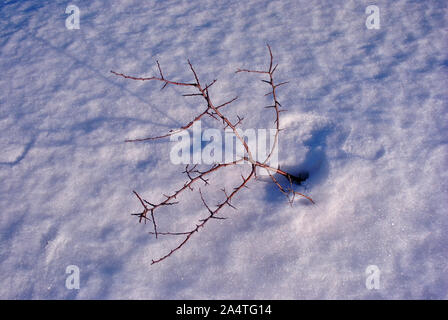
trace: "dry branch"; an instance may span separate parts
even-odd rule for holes
[[[151,221],[153,226],[152,234],[157,238],[161,236],[182,236],[186,237],[178,245],[163,256],[155,260],[152,260],[152,264],[157,263],[166,259],[185,245],[196,232],[212,219],[226,219],[218,216],[222,209],[227,206],[236,209],[231,202],[235,195],[245,188],[252,178],[256,177],[256,171],[257,167],[265,169],[274,184],[278,187],[279,191],[286,195],[291,204],[297,195],[305,198],[314,204],[311,198],[294,190],[293,183],[302,181],[301,179],[278,168],[271,167],[267,164],[271,158],[278,144],[278,138],[280,130],[280,113],[285,111],[278,100],[277,88],[288,82],[283,82],[276,84],[274,80],[274,73],[277,69],[278,65],[273,66],[274,59],[271,47],[267,45],[270,59],[267,71],[244,69],[237,69],[236,73],[246,72],[267,75],[269,80],[260,80],[269,85],[270,90],[266,95],[272,95],[272,105],[264,107],[274,110],[275,135],[273,144],[265,160],[261,162],[254,159],[248,145],[237,129],[244,119],[237,114],[237,119],[233,124],[225,114],[220,110],[235,101],[238,97],[233,98],[217,106],[213,103],[208,89],[216,83],[216,79],[204,86],[200,83],[198,74],[188,59],[188,64],[195,80],[194,82],[180,82],[166,79],[158,61],[156,61],[160,76],[146,77],[135,77],[112,71],[113,74],[124,78],[140,81],[158,81],[163,83],[162,90],[168,85],[189,87],[196,88],[197,92],[182,94],[186,97],[201,97],[206,103],[206,108],[189,122],[176,130],[171,130],[166,134],[159,136],[128,140],[125,142],[133,142],[151,140],[164,138],[188,129],[196,122],[206,116],[222,122],[224,128],[230,128],[243,146],[247,155],[232,162],[215,164],[205,171],[198,170],[196,165],[192,166],[187,165],[184,172],[188,179],[184,185],[169,195],[164,195],[165,199],[157,204],[150,203],[141,197],[137,192],[133,191],[143,208],[142,212],[131,214],[139,217],[139,222]],[[251,171],[247,176],[241,175],[242,181],[236,184],[231,193],[222,188],[225,199],[216,205],[216,208],[212,209],[205,199],[200,188],[199,193],[202,203],[209,214],[198,222],[191,230],[184,232],[159,232],[155,217],[156,210],[162,207],[175,205],[177,197],[186,190],[193,190],[193,184],[202,181],[205,185],[209,184],[209,175],[227,167],[231,167],[245,161],[251,165]],[[274,175],[275,173],[285,177],[289,183],[287,187],[283,186]]]

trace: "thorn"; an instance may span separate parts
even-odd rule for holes
[[[213,84],[217,82],[217,79],[214,79],[210,84],[205,87],[205,90],[209,90],[207,89],[210,88]]]
[[[183,94],[181,95],[186,97],[189,96],[203,96],[203,95],[199,93],[194,93],[196,94]]]
[[[276,88],[282,85],[289,83],[288,81],[284,82],[278,84],[274,86]]]
[[[151,203],[146,200],[143,199],[144,202],[154,207],[155,207],[155,205]]]
[[[226,204],[235,210],[237,210],[237,208],[233,206],[230,202],[231,201],[226,201]]]

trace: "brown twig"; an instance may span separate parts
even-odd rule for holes
[[[221,121],[225,128],[230,128],[243,146],[247,155],[228,163],[215,164],[205,171],[198,170],[197,165],[191,166],[187,165],[184,172],[189,180],[185,184],[170,195],[164,195],[165,199],[157,204],[150,203],[141,197],[137,192],[133,191],[143,208],[142,212],[133,214],[139,216],[139,222],[150,220],[153,225],[153,231],[149,234],[168,236],[185,236],[184,240],[169,252],[156,260],[152,260],[152,264],[163,261],[184,246],[196,232],[212,219],[226,219],[217,216],[226,205],[236,210],[231,202],[235,195],[248,185],[251,179],[256,177],[256,167],[265,169],[273,182],[283,194],[287,196],[290,203],[294,201],[296,195],[304,197],[314,204],[312,198],[293,190],[293,181],[300,181],[300,179],[278,168],[274,168],[267,164],[277,148],[280,129],[280,114],[283,110],[277,96],[277,88],[288,82],[283,82],[276,84],[274,80],[274,74],[278,65],[273,66],[273,56],[271,47],[267,45],[270,57],[269,68],[265,71],[245,69],[238,69],[236,73],[242,72],[263,74],[268,76],[270,80],[260,80],[270,86],[270,91],[265,95],[272,95],[273,104],[265,108],[275,109],[274,117],[275,131],[274,142],[265,160],[261,162],[253,158],[250,148],[244,139],[240,135],[237,128],[242,122],[244,118],[238,115],[237,120],[233,123],[222,113],[221,109],[235,101],[239,97],[236,97],[216,106],[210,96],[209,89],[216,83],[216,79],[202,87],[198,75],[189,59],[188,64],[192,72],[195,82],[182,82],[169,80],[163,75],[162,68],[157,60],[157,65],[160,75],[146,78],[129,76],[122,73],[111,71],[115,75],[128,79],[143,81],[153,80],[163,82],[162,89],[169,85],[197,88],[197,92],[182,94],[186,97],[202,97],[206,103],[206,109],[195,117],[190,122],[176,130],[172,130],[164,135],[139,139],[126,140],[126,142],[133,142],[151,140],[164,138],[188,129],[196,122],[206,115],[216,120]],[[200,188],[199,192],[202,203],[209,214],[198,222],[192,230],[184,232],[159,232],[154,213],[160,208],[177,204],[177,197],[186,190],[194,190],[193,185],[201,180],[205,185],[209,185],[209,175],[224,168],[233,166],[245,161],[251,165],[251,172],[246,176],[242,176],[242,181],[229,193],[223,188],[224,198],[213,210],[207,203]],[[285,187],[274,177],[273,172],[285,177],[289,183],[289,187]]]

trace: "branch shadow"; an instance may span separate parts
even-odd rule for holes
[[[294,190],[306,194],[308,194],[308,190],[314,185],[322,184],[328,179],[329,173],[329,166],[328,157],[326,151],[326,143],[327,137],[332,131],[328,126],[314,132],[310,138],[302,143],[309,148],[302,163],[295,165],[282,166],[281,169],[298,178],[294,181],[292,181]],[[273,183],[268,183],[265,189],[268,196],[268,200],[277,202],[278,201],[285,201],[285,195],[279,191],[278,187]],[[283,186],[290,186],[290,181],[282,175],[276,174],[275,177]],[[310,200],[296,198],[300,204],[311,205]]]
[[[0,162],[0,165],[5,165],[13,167],[20,163],[26,156],[30,150],[34,145],[36,141],[36,137],[34,136],[33,136],[30,141],[26,144],[24,149],[22,153],[13,161],[9,162]]]
[[[105,71],[109,76],[109,70],[99,70],[95,67],[77,58],[63,49],[52,45],[49,41],[39,37],[32,35],[32,37],[42,43],[46,46],[68,57],[74,61],[79,65],[84,68],[96,74],[98,78],[109,83],[136,98],[143,103],[153,110],[163,115],[165,119],[172,121],[176,127],[180,127],[182,124],[177,120],[168,115],[167,113],[157,107],[150,104],[142,97],[138,94],[130,90],[123,85],[121,85],[107,77],[106,78]],[[169,126],[158,123],[153,122],[148,120],[147,122],[151,124],[166,127],[168,128]]]

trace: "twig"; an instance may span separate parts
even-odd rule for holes
[[[202,86],[197,73],[189,59],[188,64],[195,80],[194,82],[181,82],[166,79],[157,60],[157,65],[160,75],[146,78],[130,76],[113,71],[110,72],[126,79],[145,81],[155,80],[163,83],[163,90],[168,84],[180,86],[196,88],[197,92],[182,94],[186,97],[202,97],[206,104],[206,109],[200,113],[185,125],[164,135],[146,138],[127,140],[125,142],[135,142],[165,138],[188,129],[196,122],[206,115],[221,122],[225,128],[230,128],[243,146],[247,155],[228,163],[215,164],[205,171],[198,170],[196,165],[191,167],[187,165],[184,172],[189,180],[181,187],[169,195],[164,195],[165,199],[156,204],[151,203],[141,197],[137,192],[133,191],[143,208],[142,212],[134,214],[139,217],[139,222],[150,220],[153,225],[153,231],[149,234],[167,236],[186,236],[180,244],[158,259],[152,260],[152,264],[163,261],[184,246],[196,232],[212,219],[222,220],[226,218],[217,216],[226,205],[236,210],[231,202],[235,195],[244,188],[248,188],[248,184],[252,178],[256,177],[256,167],[265,169],[273,182],[281,192],[287,196],[290,203],[294,201],[296,195],[307,199],[314,204],[311,198],[293,189],[293,181],[300,181],[300,178],[290,174],[278,168],[271,167],[268,163],[278,145],[278,138],[280,130],[280,113],[285,111],[278,100],[276,89],[288,82],[283,82],[276,84],[274,80],[274,73],[277,69],[278,65],[273,66],[274,60],[271,47],[267,45],[270,57],[269,68],[265,71],[245,69],[237,69],[236,73],[246,72],[268,75],[268,80],[260,80],[270,86],[270,90],[266,95],[272,95],[273,104],[264,108],[272,108],[274,112],[275,135],[273,144],[265,160],[261,162],[253,158],[250,148],[244,139],[240,135],[237,128],[242,122],[244,118],[237,115],[237,121],[232,123],[226,115],[220,110],[235,101],[238,97],[236,97],[216,106],[211,100],[209,89],[216,83],[216,79],[204,87]],[[224,200],[218,203],[215,209],[211,209],[199,187],[199,193],[203,206],[207,209],[208,215],[199,221],[192,230],[184,232],[159,232],[154,213],[164,206],[169,206],[177,204],[177,197],[186,190],[194,190],[193,185],[201,180],[205,185],[209,184],[209,175],[225,168],[239,164],[245,161],[251,165],[251,172],[246,176],[242,176],[242,181],[234,187],[230,194],[223,188]],[[287,179],[290,187],[283,187],[273,174],[279,174]]]

